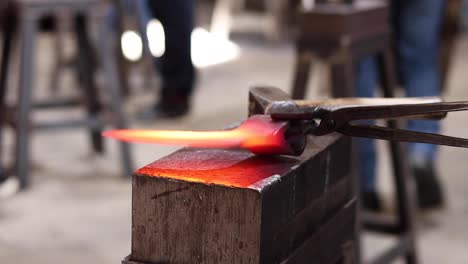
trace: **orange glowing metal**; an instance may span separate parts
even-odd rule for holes
[[[288,128],[288,122],[277,122],[272,120],[271,117],[264,115],[257,115],[249,118],[243,124],[236,128],[231,130],[217,131],[181,131],[159,130],[115,130],[103,132],[103,136],[114,138],[119,140],[131,142],[150,143],[170,145],[177,145],[191,147],[214,148],[245,148],[256,154],[287,154],[293,152],[290,145],[287,141],[285,135]]]

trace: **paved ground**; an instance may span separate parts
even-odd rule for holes
[[[33,140],[34,182],[30,190],[7,200],[0,201],[0,263],[35,264],[50,263],[118,263],[130,251],[130,206],[131,196],[130,181],[119,178],[119,166],[114,144],[109,142],[109,156],[99,157],[89,154],[86,135],[83,131],[49,133],[37,133]],[[182,120],[149,124],[133,123],[135,127],[174,128],[185,129],[202,129],[219,128],[242,119],[246,115],[248,87],[257,84],[266,84],[288,89],[291,81],[293,60],[293,48],[287,44],[269,44],[240,40],[241,54],[239,58],[229,63],[201,70],[198,90],[194,100],[194,110],[191,116]],[[447,188],[449,206],[443,213],[422,221],[420,245],[423,263],[468,263],[468,225],[466,221],[468,217],[468,183],[466,158],[468,154],[466,150],[442,148],[438,162]],[[459,43],[454,70],[451,75],[448,98],[456,100],[468,98],[468,90],[465,83],[467,63],[464,59],[468,54],[468,37]],[[138,166],[142,166],[174,150],[174,148],[137,145],[134,150]],[[451,115],[444,123],[446,132],[452,135],[467,136],[468,128],[463,121],[468,117],[466,113]],[[366,256],[375,254],[381,247],[391,241],[373,236],[365,236]],[[48,52],[40,52],[41,66],[38,70],[38,87],[45,90],[48,71]],[[390,194],[387,159],[380,160],[382,174],[380,185],[385,194]],[[152,98],[145,92],[139,92],[128,105],[129,111]],[[67,112],[42,114],[39,118],[53,119],[81,115],[79,110]],[[48,40],[43,38],[41,48],[47,46]],[[6,143],[11,148],[12,141],[10,137]],[[73,89],[65,89],[66,94]]]

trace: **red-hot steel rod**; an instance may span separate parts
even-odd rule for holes
[[[248,119],[237,128],[231,130],[209,131],[142,130],[113,130],[103,132],[103,136],[113,138],[124,141],[170,145],[177,145],[189,147],[216,148],[242,148],[247,149],[253,153],[258,154],[276,155],[280,154],[291,155],[296,155],[301,154],[305,145],[305,135],[299,139],[300,144],[292,143],[289,122],[285,121],[273,121],[269,115],[256,115]]]

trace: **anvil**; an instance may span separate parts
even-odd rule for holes
[[[267,155],[291,155],[296,156],[302,154],[310,136],[317,137],[336,132],[353,137],[361,137],[394,141],[426,143],[468,148],[468,139],[426,133],[357,123],[362,120],[395,119],[403,118],[410,119],[442,119],[448,112],[468,110],[468,101],[450,102],[443,102],[439,97],[409,98],[351,98],[316,100],[289,100],[281,90],[274,88],[251,88],[250,107],[260,107],[262,114],[252,115],[239,126],[231,130],[208,131],[130,130],[118,130],[106,131],[102,135],[125,141],[177,145],[192,147],[223,148],[244,148],[256,154]]]

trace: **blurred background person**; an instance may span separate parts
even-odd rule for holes
[[[1,64],[2,78],[0,81],[0,119],[4,118],[6,99],[6,93],[7,77],[6,75],[8,66],[3,57],[8,55],[4,53],[8,50],[3,47],[6,45],[11,45],[9,41],[12,38],[17,25],[16,5],[13,1],[7,0],[9,1],[1,1],[0,6],[0,31],[2,35],[2,43],[3,41],[2,49],[4,49],[2,53],[2,66]],[[19,183],[15,177],[9,177],[9,176],[5,163],[3,154],[3,141],[4,127],[0,123],[0,198],[15,193]]]
[[[397,68],[401,84],[404,88],[407,97],[434,96],[439,96],[441,91],[441,81],[438,56],[439,57],[440,31],[445,0],[391,0],[392,21],[396,48],[397,62]],[[441,207],[444,201],[443,191],[435,167],[435,161],[437,153],[437,145],[410,143],[408,149],[410,158],[409,162],[417,183],[417,196],[420,209],[429,209]],[[362,184],[361,188],[363,199],[363,206],[368,209],[377,211],[383,209],[376,188],[376,152],[374,140],[366,139],[359,139],[359,146],[361,177]],[[373,97],[378,77],[375,58],[370,57],[361,61],[358,66],[357,89],[357,97]],[[439,133],[439,126],[438,121],[418,120],[408,122],[408,129],[422,132]]]
[[[194,89],[195,79],[195,69],[191,57],[191,34],[194,27],[194,20],[195,0],[175,0],[169,1],[153,0],[147,2],[151,15],[162,23],[165,33],[165,45],[166,49],[164,54],[160,60],[155,60],[156,67],[158,68],[161,75],[162,85],[159,95],[154,104],[141,110],[137,115],[138,119],[149,120],[163,118],[175,118],[184,116],[190,111],[190,98]]]
[[[465,32],[468,32],[468,1],[465,1],[463,9],[463,16],[462,20],[463,24],[463,28]]]

